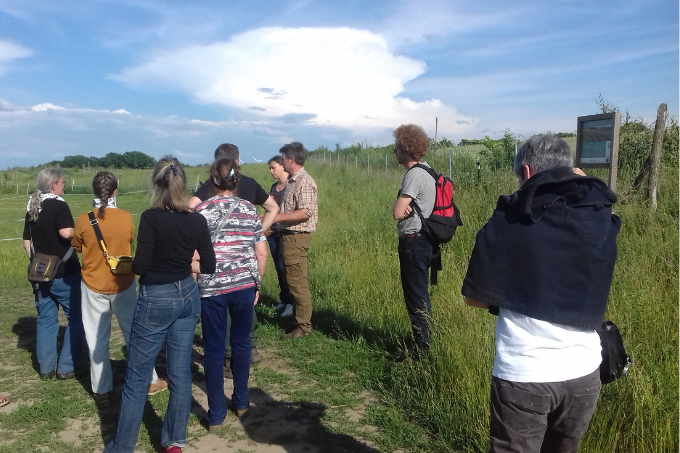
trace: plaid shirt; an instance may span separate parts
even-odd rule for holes
[[[293,176],[289,176],[289,182],[286,188],[281,205],[281,213],[290,213],[299,209],[304,211],[310,217],[306,221],[297,223],[293,222],[281,222],[285,230],[301,232],[312,232],[316,230],[318,219],[317,192],[317,187],[315,182],[303,167],[298,173]]]

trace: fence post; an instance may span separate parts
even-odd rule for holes
[[[453,180],[452,173],[452,149],[450,149],[449,152],[449,179]]]
[[[385,155],[385,176],[387,179],[388,165],[388,157],[389,156]]]
[[[367,174],[371,175],[370,174],[370,155],[367,154]]]
[[[661,161],[661,153],[665,129],[667,106],[664,102],[658,108],[651,153],[651,164],[649,184],[647,194],[648,199],[650,199],[652,209],[657,209],[657,197],[660,165]]]

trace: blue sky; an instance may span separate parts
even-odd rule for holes
[[[454,140],[501,136],[506,129],[523,137],[546,131],[575,131],[577,117],[597,113],[596,101],[599,95],[625,112],[652,123],[659,103],[667,102],[669,114],[678,118],[678,1],[538,0],[463,2],[430,0],[260,1],[123,1],[0,0],[0,168],[39,164],[69,155],[102,156],[109,152],[142,151],[157,158],[169,153],[190,164],[210,162],[214,149],[223,141],[238,144],[244,163],[273,156],[283,144],[298,139],[309,149],[361,142],[376,145],[390,144],[392,130],[402,123],[420,124],[433,136],[438,117],[438,136]]]

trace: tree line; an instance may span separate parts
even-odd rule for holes
[[[111,152],[102,157],[97,157],[93,156],[87,157],[82,155],[68,156],[59,161],[57,160],[47,163],[48,166],[58,166],[62,168],[82,168],[89,167],[110,168],[123,169],[121,168],[142,169],[154,168],[156,161],[153,157],[138,151],[130,151],[122,154]]]

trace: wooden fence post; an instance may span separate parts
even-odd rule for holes
[[[664,102],[658,108],[651,153],[651,167],[649,183],[647,194],[652,209],[657,209],[657,203],[659,175],[661,160],[661,153],[665,129],[667,106]]]

